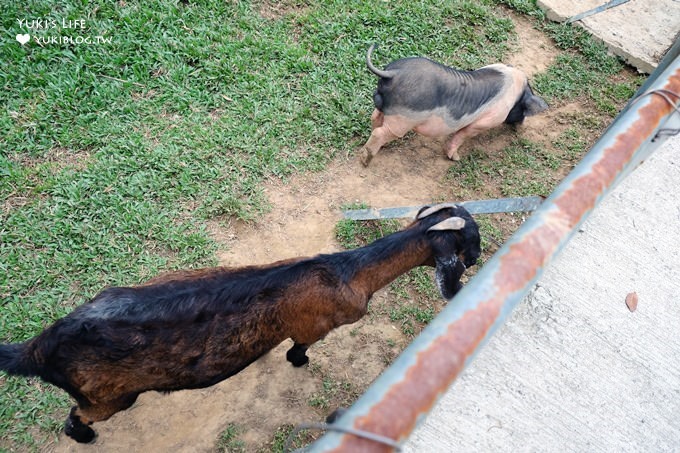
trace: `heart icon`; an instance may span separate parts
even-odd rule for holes
[[[27,43],[30,39],[30,35],[28,34],[17,34],[16,36],[16,40],[21,44],[23,45]]]

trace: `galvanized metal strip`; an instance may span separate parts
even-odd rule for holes
[[[545,197],[539,196],[509,198],[467,201],[457,203],[464,207],[473,215],[482,214],[516,212],[531,212],[538,208]],[[412,206],[410,207],[393,207],[378,209],[373,208],[352,210],[346,210],[342,212],[345,219],[360,220],[389,219],[396,218],[415,218],[418,211],[425,206]]]
[[[628,2],[630,0],[612,0],[607,3],[595,8],[586,11],[573,16],[566,21],[567,24],[572,23],[576,21],[581,20],[592,15],[602,12],[606,10],[620,5]]]
[[[676,113],[672,106],[661,96],[646,96],[619,116],[583,159],[537,210],[380,377],[371,386],[364,394],[336,423],[343,426],[374,433],[400,441],[406,438],[419,420],[428,412],[477,352],[526,294],[543,272],[546,265],[551,261],[606,194],[633,169],[642,162],[662,143],[663,139],[654,139]],[[310,447],[312,452],[389,452],[389,447],[347,434],[328,433]],[[680,57],[663,72],[653,74],[656,80],[651,89],[680,92]]]

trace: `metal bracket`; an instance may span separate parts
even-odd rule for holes
[[[612,0],[607,3],[595,8],[586,11],[579,14],[573,16],[566,21],[567,24],[577,21],[581,20],[586,17],[599,13],[611,8],[628,2],[630,0]]]
[[[466,208],[472,214],[483,214],[513,212],[527,212],[534,211],[540,205],[544,198],[540,196],[532,196],[528,197],[508,198],[459,202],[458,204]],[[414,218],[418,212],[423,206],[413,206],[409,207],[397,207],[377,209],[373,208],[353,210],[345,210],[343,213],[345,219],[360,220],[388,219],[397,218]]]

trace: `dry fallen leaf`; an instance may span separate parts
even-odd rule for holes
[[[625,302],[628,308],[632,313],[636,310],[638,303],[638,296],[636,292],[631,292],[633,293],[629,293],[626,297]]]

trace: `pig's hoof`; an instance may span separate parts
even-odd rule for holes
[[[460,161],[461,159],[461,158],[457,151],[455,151],[451,153],[447,153],[448,158],[453,161]]]
[[[371,153],[367,148],[364,147],[360,150],[359,154],[359,158],[361,162],[364,167],[367,167],[371,161],[373,157]]]

